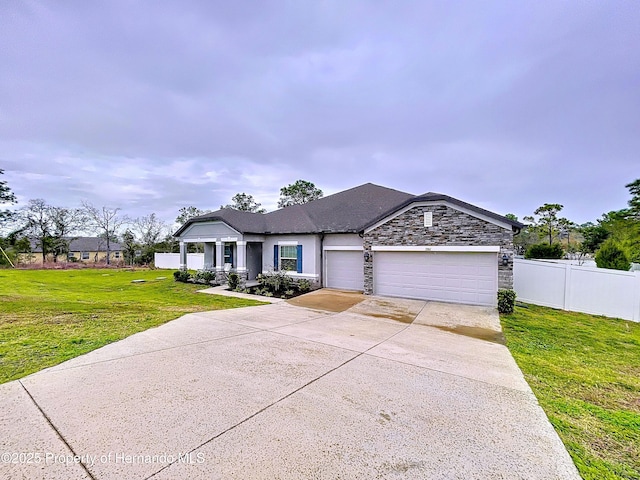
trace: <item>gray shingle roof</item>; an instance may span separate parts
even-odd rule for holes
[[[191,223],[213,220],[221,220],[242,233],[266,233],[275,234],[298,233],[340,233],[359,232],[373,219],[402,202],[413,197],[412,194],[368,183],[301,205],[294,205],[265,214],[243,212],[231,209],[223,209],[207,214],[192,218],[175,233],[177,237]]]
[[[66,240],[72,238],[69,247],[69,252],[106,252],[106,242],[104,239],[97,237],[65,237]],[[34,239],[30,239],[31,249],[32,253],[41,253],[42,249]],[[123,251],[123,246],[116,242],[110,242],[110,252],[119,251]]]
[[[260,214],[229,209],[223,209],[193,218],[184,224],[173,236],[178,236],[192,223],[215,220],[222,221],[242,233],[266,234],[341,233],[358,233],[396,211],[414,202],[444,200],[509,224],[516,228],[522,228],[522,224],[510,220],[502,216],[442,194],[430,193],[418,196],[370,183],[368,183],[301,205],[294,205],[265,214]]]

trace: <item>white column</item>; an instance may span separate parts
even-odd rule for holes
[[[223,248],[224,244],[222,241],[218,241],[217,240],[216,245],[215,269],[215,270],[220,272],[223,271],[224,265],[224,250]]]
[[[246,254],[247,242],[243,241],[237,241],[237,252],[236,271],[239,273],[243,273],[247,271],[246,258]]]
[[[179,244],[180,250],[180,270],[187,270],[187,246],[184,241],[181,240]]]
[[[214,254],[215,244],[210,242],[206,242],[208,243],[204,243],[204,264],[203,266],[204,270],[210,270],[214,268]]]

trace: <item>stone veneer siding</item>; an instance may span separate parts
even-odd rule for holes
[[[500,250],[496,260],[498,264],[498,288],[512,289],[513,285],[513,231],[444,205],[432,205],[430,206],[416,206],[369,232],[364,234],[363,244],[364,250],[370,255],[364,266],[364,294],[373,294],[373,260],[376,253],[371,250],[371,246],[499,246]],[[424,212],[432,212],[433,220],[432,227],[424,227]],[[505,267],[501,261],[503,254],[508,254],[509,264]]]

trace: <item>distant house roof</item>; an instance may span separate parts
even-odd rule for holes
[[[106,240],[98,237],[63,237],[67,240],[70,240],[69,249],[70,252],[106,252]],[[43,251],[41,247],[35,239],[30,239],[31,251],[35,253],[40,253]],[[110,251],[112,252],[124,250],[123,246],[119,243],[111,241],[110,244]]]
[[[226,208],[193,218],[186,222],[173,236],[179,236],[190,224],[208,221],[222,221],[242,234],[289,234],[318,233],[357,233],[410,204],[422,201],[446,201],[509,224],[518,229],[522,228],[522,224],[446,195],[434,193],[428,193],[418,196],[370,183],[367,183],[350,189],[300,205],[290,206],[265,214],[247,212]]]

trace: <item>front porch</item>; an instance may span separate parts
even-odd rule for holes
[[[262,271],[262,242],[256,241],[248,241],[234,237],[228,238],[194,239],[180,239],[180,270],[187,270],[187,252],[189,243],[202,243],[204,247],[204,257],[203,270],[215,272],[217,283],[226,283],[228,273],[237,273],[243,282],[253,282]]]

